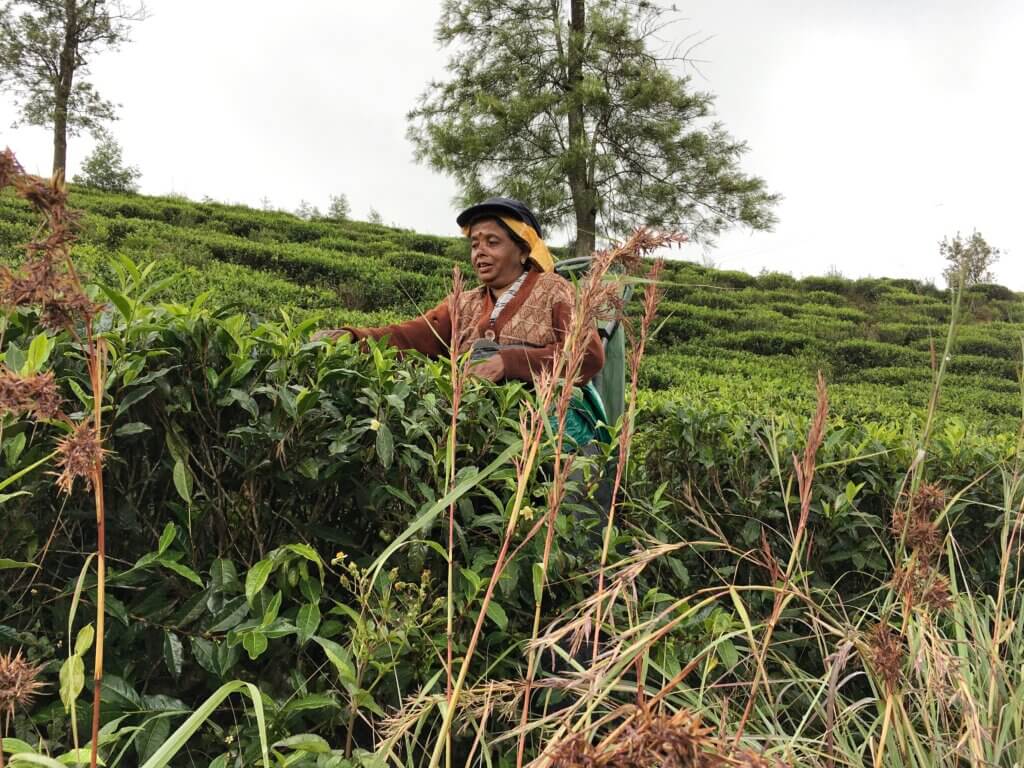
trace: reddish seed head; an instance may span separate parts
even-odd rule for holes
[[[56,483],[64,493],[70,494],[75,478],[83,478],[87,488],[91,487],[93,476],[101,467],[105,453],[96,430],[90,422],[82,422],[76,428],[74,432],[61,440],[58,445],[58,456],[57,463],[61,470]]]
[[[31,664],[24,658],[20,650],[16,652],[11,651],[4,655],[0,655],[0,713],[6,713],[8,719],[12,718],[17,708],[28,709],[34,698],[45,685],[38,679],[42,668]]]
[[[23,174],[23,170],[10,149],[6,148],[0,155],[0,190],[11,184],[16,177]]]
[[[15,176],[13,180],[16,194],[26,200],[41,212],[51,214],[62,212],[67,200],[67,193],[62,174],[58,173],[51,179],[46,179],[38,176],[23,174]]]
[[[907,547],[915,551],[921,560],[931,560],[942,547],[942,537],[934,518],[944,510],[946,503],[945,491],[939,486],[934,484],[923,484],[907,504],[901,504],[894,510],[891,525],[892,534],[898,539],[902,537]]]
[[[944,509],[946,502],[946,496],[944,490],[936,484],[923,484],[914,496],[911,503],[912,511],[920,515],[932,518]]]
[[[53,372],[28,376],[22,376],[5,367],[0,367],[0,413],[11,413],[17,415],[32,415],[40,419],[49,419],[59,414],[62,400],[57,390]]]
[[[895,691],[902,680],[903,670],[904,647],[901,638],[891,631],[887,625],[880,623],[871,630],[868,637],[868,661],[878,677],[882,680],[889,692]]]

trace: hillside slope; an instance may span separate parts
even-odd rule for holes
[[[714,398],[740,402],[747,408],[775,412],[811,408],[814,372],[822,369],[832,385],[833,412],[842,417],[905,420],[908,412],[920,412],[927,400],[934,357],[943,348],[951,306],[947,292],[917,281],[896,279],[795,278],[778,272],[755,277],[674,260],[666,269],[662,327],[644,370],[644,385],[663,398],[686,401]],[[468,266],[465,241],[354,221],[301,220],[289,214],[180,199],[121,195],[75,189],[71,203],[85,212],[78,258],[100,279],[112,279],[111,262],[120,253],[138,262],[158,261],[155,277],[176,276],[159,298],[186,302],[209,290],[214,300],[271,318],[283,307],[295,318],[316,313],[325,325],[377,323],[411,316],[443,298],[454,260]],[[964,417],[982,431],[1015,429],[1021,410],[1019,371],[1024,314],[1020,296],[997,284],[974,287],[964,297],[965,312],[944,393],[943,412]],[[18,244],[31,238],[37,223],[28,208],[9,194],[0,195],[0,261],[11,262],[22,256]]]

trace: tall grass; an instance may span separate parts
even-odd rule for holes
[[[893,491],[887,537],[892,576],[859,596],[841,592],[838,585],[823,587],[813,578],[813,527],[808,523],[815,492],[815,456],[828,431],[828,387],[819,375],[818,401],[801,454],[786,458],[769,442],[780,486],[797,488],[786,532],[765,531],[759,551],[739,551],[729,541],[713,538],[655,544],[616,560],[608,555],[614,520],[608,519],[594,593],[580,604],[551,617],[542,629],[539,599],[532,638],[524,646],[523,679],[466,681],[473,643],[460,671],[456,697],[448,699],[433,752],[435,765],[442,741],[457,720],[472,733],[471,764],[488,765],[516,743],[517,764],[571,768],[586,766],[715,765],[904,766],[1019,765],[1024,757],[1024,658],[1022,630],[1021,526],[1024,521],[1024,474],[1019,450],[1014,464],[989,468],[1003,477],[1004,500],[992,517],[1001,527],[997,583],[971,583],[956,535],[956,511],[971,487],[945,488],[929,481],[929,445],[957,329],[961,291],[955,291],[945,347],[936,359],[927,413],[903,487]],[[652,609],[643,609],[634,586],[640,574],[670,552],[690,546],[714,549],[737,564],[754,564],[767,578],[760,583],[725,578]],[[694,653],[672,674],[662,663],[665,642],[715,605],[731,608],[733,624]],[[416,751],[400,753],[393,749],[401,734],[422,733],[432,720],[429,698],[420,693],[394,716],[379,755],[395,765],[417,765]],[[536,679],[536,661],[543,653],[559,659],[557,675]],[[586,666],[570,649],[582,636],[593,644]],[[500,574],[515,526],[509,525],[491,585]],[[734,662],[722,665],[727,645],[739,650]],[[769,599],[768,612],[758,616],[756,597]],[[539,570],[546,572],[549,547],[546,541]],[[549,498],[549,515],[558,514],[558,498]],[[526,428],[524,447],[537,438]],[[629,451],[627,429],[619,452]],[[539,530],[536,524],[525,535],[526,541]]]
[[[61,422],[69,433],[57,443],[57,486],[68,495],[77,479],[93,489],[97,545],[96,558],[97,578],[90,767],[97,767],[100,723],[100,701],[103,678],[105,623],[106,525],[103,466],[103,415],[107,357],[106,345],[94,322],[102,307],[86,293],[70,251],[76,238],[78,216],[66,208],[67,192],[61,172],[49,180],[25,173],[9,148],[0,154],[0,190],[9,185],[34,208],[41,220],[34,239],[26,245],[26,262],[18,272],[0,267],[0,307],[10,314],[24,307],[34,307],[41,311],[41,325],[50,332],[67,331],[87,361],[92,409],[77,423],[61,411],[61,402],[51,375],[38,372],[52,346],[45,332],[36,337],[31,344],[40,350],[30,370],[12,371],[5,366],[3,372],[6,383],[0,412],[25,412]],[[73,701],[80,693],[79,675],[72,673],[67,676],[74,681],[65,687],[62,674],[62,700]],[[68,659],[81,661],[78,653]]]

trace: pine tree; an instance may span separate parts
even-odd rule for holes
[[[779,198],[767,190],[764,180],[741,172],[738,160],[747,149],[712,118],[713,96],[691,89],[688,78],[676,75],[669,66],[679,58],[655,45],[671,17],[647,0],[446,0],[437,35],[440,42],[458,49],[448,63],[449,80],[431,84],[410,116],[409,134],[419,159],[457,179],[463,204],[497,193],[519,198],[531,205],[545,224],[574,228],[577,256],[591,253],[598,229],[617,234],[634,225],[683,226],[697,239],[708,240],[735,223],[766,230],[775,222],[771,209]]]
[[[115,116],[115,105],[100,96],[92,84],[85,80],[90,59],[105,50],[115,49],[128,40],[129,24],[146,18],[145,5],[130,7],[119,0],[9,0],[0,6],[0,89],[14,93],[23,124],[53,128],[53,173],[67,168],[67,139],[83,130],[95,131]]]

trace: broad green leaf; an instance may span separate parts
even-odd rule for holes
[[[82,387],[78,382],[73,379],[67,379],[67,384],[82,405],[87,408],[91,408],[93,403],[93,399]]]
[[[133,709],[140,710],[144,709],[144,703],[142,698],[135,689],[119,676],[113,674],[105,673],[102,683],[101,692],[101,701],[108,703],[123,709]]]
[[[394,456],[394,441],[390,428],[385,424],[381,424],[376,433],[375,444],[376,452],[382,464],[385,468],[389,468],[393,462]]]
[[[246,576],[245,589],[246,600],[251,604],[256,596],[266,583],[274,567],[274,562],[269,557],[256,563],[248,572]]]
[[[323,590],[321,582],[315,579],[307,578],[303,578],[300,582],[300,592],[305,599],[312,603],[318,603],[322,594]]]
[[[354,702],[358,708],[367,710],[381,717],[386,717],[385,713],[369,692],[360,688],[354,693],[353,698]]]
[[[508,620],[507,615],[501,605],[492,600],[488,606],[487,611],[487,617],[493,621],[502,631],[506,630],[508,625]]]
[[[237,591],[240,587],[236,566],[230,559],[222,558],[218,558],[213,561],[210,568],[211,585],[216,591],[225,592],[232,592]]]
[[[9,754],[16,754],[22,752],[31,753],[35,752],[34,748],[26,742],[13,737],[5,736],[3,740],[3,751]]]
[[[10,766],[13,768],[20,765],[33,765],[44,766],[47,768],[65,768],[65,764],[46,756],[42,755],[27,753],[19,753],[11,757]]]
[[[204,583],[197,573],[187,566],[177,562],[166,559],[160,559],[159,562],[162,566],[182,576],[200,587],[204,587]]]
[[[273,623],[276,619],[282,603],[282,591],[276,591],[266,609],[261,620],[262,626],[266,627]]]
[[[137,435],[151,430],[151,427],[147,424],[143,422],[130,422],[118,427],[115,431],[115,435],[120,437]]]
[[[184,462],[179,458],[175,464],[173,471],[173,479],[175,487],[179,495],[190,506],[192,502],[191,498],[193,479]]]
[[[22,350],[13,342],[8,344],[4,354],[4,361],[9,369],[13,371],[20,371],[24,369],[28,357],[26,352]]]
[[[131,301],[127,298],[109,286],[103,285],[99,286],[104,293],[117,308],[120,313],[126,320],[130,320],[133,315]]]
[[[315,633],[319,626],[321,621],[321,613],[318,605],[314,603],[308,603],[299,608],[296,619],[296,625],[298,632],[298,639],[300,646],[305,644]]]
[[[287,551],[298,555],[316,564],[320,573],[321,583],[324,578],[324,565],[322,559],[314,548],[307,544],[297,544],[284,545],[283,549]]]
[[[67,752],[58,756],[57,761],[62,766],[72,765],[76,766],[88,764],[91,758],[91,747],[81,747],[81,748]],[[106,765],[101,756],[97,754],[97,765],[104,766]]]
[[[355,688],[355,670],[350,660],[349,652],[337,643],[319,636],[311,638],[320,645],[335,668],[342,683],[350,690]]]
[[[305,733],[303,734],[296,734],[281,740],[273,744],[273,748],[286,748],[313,753],[326,754],[330,752],[331,748],[328,742],[321,736],[314,734]]]
[[[21,368],[20,374],[24,375],[31,375],[40,372],[48,359],[54,346],[57,342],[45,334],[39,334],[34,337],[29,346],[26,359]]]
[[[84,662],[80,656],[72,654],[62,664],[59,674],[60,687],[59,694],[65,708],[65,712],[70,712],[73,703],[77,699],[84,687],[85,677]]]
[[[218,633],[227,631],[232,629],[242,622],[249,613],[249,605],[244,597],[240,596],[227,602],[219,613],[212,618],[216,621],[207,631],[211,633]]]
[[[327,708],[339,708],[338,702],[330,696],[325,694],[311,694],[307,696],[293,700],[284,706],[284,710],[289,713],[307,710],[315,710]]]
[[[182,670],[184,656],[184,649],[180,638],[173,632],[165,630],[163,646],[163,650],[164,660],[167,668],[175,679],[179,678]]]
[[[95,633],[92,623],[82,627],[79,631],[76,639],[74,655],[84,656],[92,645],[95,637]]]
[[[216,657],[218,669],[218,677],[225,677],[241,658],[241,649],[237,646],[230,646],[227,642],[222,642],[217,644],[216,653]]]
[[[4,439],[3,444],[3,450],[8,466],[14,467],[22,453],[27,443],[26,433],[22,432],[14,436]]]
[[[727,638],[723,638],[717,644],[716,649],[719,657],[728,669],[734,669],[739,661],[739,654],[733,642]]]
[[[165,443],[173,459],[177,462],[186,462],[190,454],[188,444],[180,432],[180,427],[178,427],[172,422],[171,428],[165,431]]]
[[[176,527],[174,523],[168,522],[165,527],[160,537],[158,544],[158,554],[162,555],[174,540],[176,533]]]
[[[240,389],[234,388],[229,389],[230,398],[244,408],[254,419],[259,417],[259,411],[255,400],[246,392]]]
[[[242,645],[248,653],[251,660],[255,660],[268,648],[268,639],[260,630],[253,630],[245,633],[242,637]]]
[[[173,714],[186,714],[192,710],[181,700],[165,694],[147,694],[142,697],[145,710],[151,712],[165,712]]]
[[[165,716],[159,716],[150,719],[145,722],[135,741],[136,752],[139,760],[144,761],[151,757],[167,739],[170,732],[170,720]]]
[[[216,650],[215,642],[199,637],[192,637],[190,640],[192,655],[196,662],[201,667],[208,672],[214,675],[218,675],[219,671],[215,656]]]
[[[118,620],[125,627],[129,627],[129,616],[126,607],[123,602],[116,597],[108,593],[105,597],[105,613],[109,616],[111,616]]]
[[[543,589],[545,578],[543,564],[539,562],[534,562],[532,568],[532,574],[533,588],[535,603],[541,603]]]
[[[119,416],[130,408],[130,407],[146,398],[156,389],[156,385],[149,385],[141,387],[134,388],[120,400],[115,414]]]

